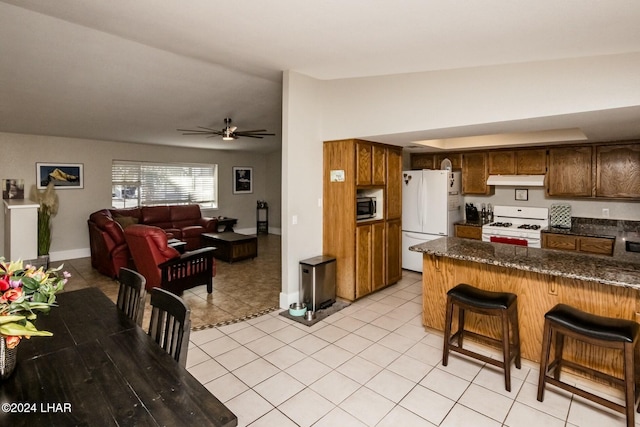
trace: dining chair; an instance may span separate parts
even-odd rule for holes
[[[119,269],[118,280],[120,284],[117,300],[117,306],[130,318],[139,326],[142,326],[142,322],[144,313],[146,294],[146,278],[137,272],[123,267]]]
[[[157,343],[178,362],[181,366],[185,367],[186,363],[190,332],[191,323],[190,318],[190,309],[180,297],[163,289],[155,287],[151,291],[151,302],[152,310],[150,323],[148,332],[152,339]]]

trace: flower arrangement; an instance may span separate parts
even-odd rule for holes
[[[22,261],[6,262],[4,258],[0,256],[0,335],[4,337],[8,348],[15,348],[23,337],[29,338],[33,336],[52,336],[51,332],[37,330],[32,321],[36,319],[38,312],[46,313],[55,305],[56,293],[62,291],[70,276],[66,271],[59,274],[63,266],[52,269],[37,268],[29,264],[25,266]]]

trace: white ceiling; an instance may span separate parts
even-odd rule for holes
[[[191,0],[187,2],[175,0],[2,0],[0,4],[0,131],[221,149],[274,150],[281,142],[282,70],[293,70],[321,80],[392,74],[636,52],[640,52],[640,3],[636,0],[594,0],[590,1],[524,0],[441,1],[429,0],[328,0],[317,2],[294,0]],[[585,127],[588,138],[613,139],[640,138],[639,109],[635,108],[581,117],[555,117],[500,125],[500,129],[511,133]],[[264,128],[277,135],[263,140],[241,139],[230,143],[198,136],[183,136],[175,129],[201,126],[222,128],[224,117],[231,117],[240,130]],[[498,127],[487,126],[426,132],[418,137],[438,139],[493,133]],[[419,135],[387,135],[385,141],[407,146]]]

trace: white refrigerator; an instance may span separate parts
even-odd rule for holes
[[[423,261],[422,253],[410,251],[408,247],[446,236],[454,236],[454,223],[462,220],[463,216],[461,206],[461,172],[452,172],[448,170],[413,170],[403,172],[402,213],[402,268],[422,273]]]

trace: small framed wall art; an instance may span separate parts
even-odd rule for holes
[[[83,173],[83,164],[57,163],[36,163],[36,172],[37,176],[36,180],[38,189],[45,189],[49,183],[53,182],[55,189],[80,189],[84,188]]]
[[[528,189],[515,189],[515,200],[527,201],[528,199]]]
[[[253,181],[253,167],[233,167],[233,194],[246,194],[253,193],[252,183]]]

